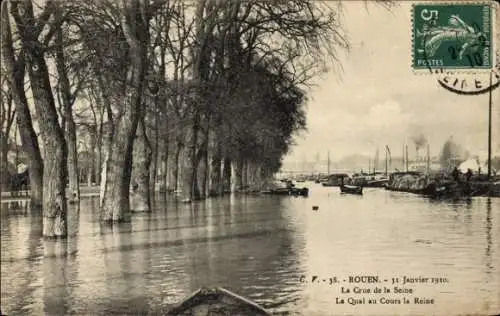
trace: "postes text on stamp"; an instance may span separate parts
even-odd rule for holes
[[[493,57],[494,51],[491,46],[492,40],[492,6],[488,3],[430,3],[414,4],[413,9],[412,31],[413,37],[413,56],[412,65],[415,70],[435,68],[453,70],[460,70],[491,69],[493,64]]]

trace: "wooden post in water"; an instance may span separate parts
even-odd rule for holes
[[[492,145],[492,90],[493,92],[492,83],[492,72],[490,72],[490,81],[489,100],[489,104],[488,125],[488,180],[491,180],[491,165]]]

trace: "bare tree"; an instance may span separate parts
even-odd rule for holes
[[[64,50],[65,46],[63,40],[63,30],[62,25],[55,32],[54,40],[55,42],[55,56],[58,78],[58,88],[61,96],[60,100],[63,110],[63,129],[65,129],[66,140],[68,148],[68,161],[67,161],[69,181],[69,191],[71,195],[70,201],[80,201],[80,192],[79,185],[80,181],[78,169],[78,155],[77,148],[76,125],[74,120],[72,107],[81,88],[80,82],[77,82],[76,87],[72,90],[66,62],[69,58],[66,58]],[[61,16],[63,12],[61,7],[57,12],[56,19],[62,19]]]
[[[43,29],[56,9],[52,2],[47,2],[41,14],[36,19],[31,1],[11,2],[11,13],[14,18],[18,30],[22,48],[24,52],[35,106],[39,118],[39,123],[44,152],[43,181],[45,185],[43,191],[43,210],[44,216],[43,235],[47,237],[67,237],[67,202],[65,193],[67,177],[67,168],[62,167],[67,165],[67,148],[63,130],[59,124],[58,117],[49,77],[49,73],[44,56],[44,44],[48,40],[39,38]],[[60,27],[60,21],[56,19],[49,25],[48,35],[52,35],[55,30]]]
[[[31,204],[33,208],[38,209],[42,208],[43,190],[43,162],[39,147],[37,136],[33,127],[32,120],[32,116],[30,112],[25,92],[24,84],[26,61],[25,53],[23,47],[16,55],[10,26],[8,2],[6,1],[2,3],[2,53],[6,71],[7,83],[10,88],[16,109],[16,121],[20,136],[23,149],[28,155],[28,165],[30,178],[31,196]]]

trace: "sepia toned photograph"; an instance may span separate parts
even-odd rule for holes
[[[295,316],[364,315],[500,315],[500,0],[415,0],[6,0],[1,2],[0,223],[0,315],[122,315],[237,316],[289,315]]]

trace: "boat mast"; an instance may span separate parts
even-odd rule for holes
[[[402,152],[402,166],[401,170],[405,170],[405,146],[403,143]]]
[[[388,162],[387,157],[389,154],[389,146],[386,145],[385,148],[385,175],[387,178],[387,164]]]
[[[431,145],[427,144],[427,173],[431,172],[430,171],[430,146]]]
[[[327,163],[327,173],[329,176],[330,172],[330,153],[328,150]]]
[[[385,176],[387,176],[388,172],[388,152],[386,147],[385,156]]]
[[[405,147],[406,151],[405,155],[406,161],[406,172],[410,171],[409,170],[408,154],[408,146],[406,143]]]
[[[492,144],[492,89],[493,91],[492,84],[492,72],[490,72],[490,80],[489,101],[489,105],[488,126],[488,180],[492,179],[491,178],[491,164]]]

